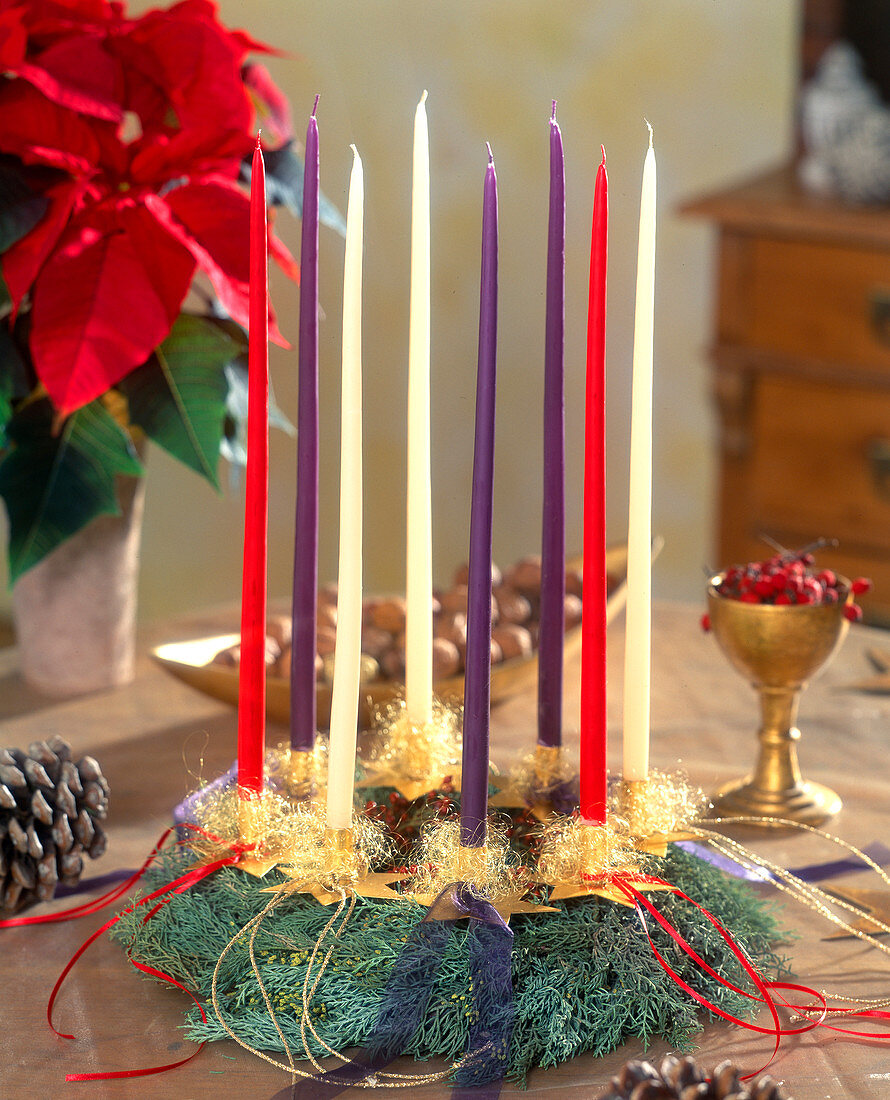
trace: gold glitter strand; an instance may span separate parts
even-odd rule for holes
[[[643,780],[618,783],[612,795],[610,808],[615,815],[627,821],[631,834],[638,837],[670,836],[685,832],[689,825],[701,819],[711,805],[703,790],[693,785],[682,772],[667,773],[654,770]]]
[[[312,1023],[310,1015],[310,1005],[322,977],[336,945],[332,944],[324,959],[310,991],[309,981],[316,958],[327,935],[347,906],[347,893],[340,887],[340,899],[337,909],[327,923],[317,939],[307,965],[302,992],[301,1039],[306,1056],[319,1073],[324,1073],[323,1067],[316,1060],[309,1046],[306,1035],[307,1025],[313,1036],[325,1050],[345,1063],[347,1059],[325,1043],[318,1034]],[[355,906],[355,894],[349,898],[349,906],[342,923],[334,938],[338,938],[347,925]]]
[[[689,830],[697,837],[705,841],[720,853],[753,869],[766,869],[772,874],[775,887],[800,904],[821,916],[842,930],[890,957],[890,947],[871,934],[850,924],[837,914],[832,906],[859,917],[863,915],[862,910],[843,899],[830,894],[814,884],[805,882],[780,865],[751,851],[733,838],[700,827]],[[714,823],[724,825],[762,825],[768,828],[783,829],[791,828],[814,834],[842,848],[862,861],[877,873],[884,882],[890,885],[890,876],[873,860],[849,842],[815,827],[778,818],[735,817],[715,819]],[[890,998],[856,998],[841,992],[819,990],[823,996],[874,1009],[890,1006]],[[798,1012],[849,1014],[855,1010],[842,1007],[829,1008],[813,1007],[796,1008]],[[890,925],[870,914],[869,919],[884,933],[890,934]]]
[[[309,1016],[309,1006],[335,946],[330,948],[310,989],[309,982],[312,967],[326,937],[345,909],[346,914],[335,936],[342,934],[352,914],[356,901],[354,894],[347,902],[346,892],[342,890],[340,904],[317,939],[308,965],[303,987],[303,1013],[301,1019],[301,1035],[306,1056],[317,1072],[313,1073],[300,1069],[294,1064],[292,1054],[278,1024],[271,1004],[261,979],[255,957],[251,954],[252,970],[257,978],[270,1016],[282,1041],[290,1063],[286,1064],[255,1048],[241,1039],[224,1018],[219,1000],[218,977],[224,959],[239,939],[249,932],[255,934],[264,919],[285,895],[283,890],[275,894],[261,912],[250,919],[228,942],[218,960],[212,977],[211,990],[211,1002],[217,1019],[227,1034],[245,1050],[290,1075],[293,1084],[298,1077],[317,1082],[326,1071],[312,1054],[306,1035],[306,1026],[324,1049],[344,1064],[349,1061],[348,1056],[327,1045],[316,1032]],[[373,1082],[380,1087],[400,1088],[436,1082],[447,1078],[456,1066],[433,1073],[413,1075],[379,1072]],[[337,1081],[331,1076],[324,1079],[336,1084],[355,1085],[354,1081]],[[392,1081],[379,1081],[379,1077],[389,1077]]]
[[[532,884],[531,872],[519,863],[519,859],[510,849],[506,826],[497,822],[489,822],[485,845],[471,850],[473,858],[460,841],[460,824],[457,819],[429,822],[422,830],[420,840],[410,859],[418,869],[409,881],[409,894],[418,897],[435,897],[452,883],[465,882],[493,901],[515,895],[520,887],[524,893]]]
[[[242,928],[238,930],[225,946],[214,968],[211,985],[211,1002],[218,1021],[229,1036],[244,1049],[272,1065],[290,1074],[293,1082],[295,1076],[314,1078],[314,1075],[285,1064],[265,1053],[254,1048],[239,1037],[224,1018],[218,997],[218,977],[224,959],[239,939],[256,923],[261,922],[265,916],[278,902],[283,895],[274,895],[261,912],[250,919]]]
[[[410,800],[441,787],[444,779],[450,776],[455,786],[459,787],[461,759],[461,706],[434,697],[432,719],[419,727],[408,718],[404,699],[397,699],[376,708],[372,715],[372,728],[376,734],[366,755],[367,776],[359,783],[358,787],[393,786]]]
[[[542,848],[538,863],[538,875],[541,880],[553,884],[582,884],[617,873],[636,874],[642,870],[641,858],[634,846],[634,841],[623,819],[610,815],[604,825],[591,825],[576,817],[553,817],[541,827]]]
[[[293,1080],[295,1081],[295,1065],[289,1045],[279,1024],[270,998],[262,978],[261,972],[256,960],[255,951],[255,941],[263,920],[258,920],[254,924],[249,937],[249,956],[253,973],[259,988],[271,1020],[281,1041],[289,1062]],[[263,916],[271,912],[284,895],[280,893],[273,897],[271,902],[263,909]]]
[[[714,818],[708,823],[730,825],[765,825],[770,828],[785,829],[791,828],[800,831],[810,833],[843,848],[873,869],[886,884],[890,887],[890,878],[883,868],[863,851],[842,838],[817,827],[780,818],[764,817],[744,817],[734,816]]]

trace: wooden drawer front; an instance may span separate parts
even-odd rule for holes
[[[751,241],[751,266],[745,273],[750,282],[741,292],[749,301],[749,339],[754,346],[795,357],[890,371],[890,251],[759,238]]]
[[[869,548],[877,552],[890,551],[890,392],[872,389],[840,388],[784,377],[761,376],[756,385],[752,431],[753,447],[750,473],[751,515],[755,530],[788,528],[803,532],[807,541],[821,536],[837,538],[848,553],[855,548]]]

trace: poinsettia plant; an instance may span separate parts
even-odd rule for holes
[[[142,433],[217,486],[219,455],[238,460],[245,408],[248,289],[248,164],[259,124],[263,129],[270,201],[300,214],[302,174],[286,101],[263,66],[247,58],[272,51],[242,31],[224,28],[210,0],[188,0],[132,18],[116,0],[0,0],[0,466],[0,491],[8,512],[10,579],[15,579],[98,514],[116,512],[115,475],[143,472],[133,441]],[[270,253],[290,277],[298,278],[297,265],[270,225]],[[327,204],[321,216],[334,225],[339,215]],[[273,316],[269,315],[271,339],[282,342]]]

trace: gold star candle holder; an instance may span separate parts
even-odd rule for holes
[[[688,831],[709,809],[710,803],[704,792],[690,783],[680,772],[672,774],[652,771],[645,780],[621,780],[614,789],[611,808],[614,816],[624,821],[639,850],[664,857],[668,842],[691,838],[694,834]]]
[[[397,897],[393,891],[380,889],[384,881],[397,881],[399,874],[378,875],[371,872],[372,866],[392,867],[391,845],[381,824],[362,815],[354,815],[351,829],[328,829],[326,807],[314,800],[294,801],[267,787],[258,795],[235,787],[218,792],[202,803],[198,830],[188,841],[196,854],[198,866],[209,863],[239,844],[248,848],[237,862],[237,868],[258,878],[276,867],[286,876],[285,892],[310,892],[326,903],[351,894],[382,897]],[[284,888],[274,885],[272,892]]]
[[[577,805],[578,774],[576,765],[560,746],[550,746],[537,744],[533,754],[528,755],[517,768],[513,769],[505,782],[496,778],[492,781],[498,789],[489,799],[490,806],[501,808],[527,808],[532,815],[540,821],[544,821],[555,812],[565,812],[572,805]]]
[[[671,889],[666,885],[642,882],[644,876],[641,853],[625,822],[609,814],[604,825],[589,823],[575,816],[553,818],[544,826],[542,850],[538,865],[538,879],[552,887],[550,901],[557,901],[592,896],[598,896],[622,905],[632,905],[627,896],[615,883],[616,878],[624,877],[633,883],[636,889]]]
[[[432,719],[420,726],[410,720],[404,699],[398,699],[378,709],[372,716],[373,740],[365,762],[366,776],[358,784],[359,788],[393,787],[410,801],[441,788],[445,779],[450,776],[454,789],[460,788],[461,742],[461,706],[434,699]]]
[[[407,876],[391,872],[378,873],[371,870],[372,866],[390,862],[388,847],[382,828],[377,823],[358,815],[354,816],[352,828],[330,828],[327,824],[325,811],[304,803],[303,817],[308,827],[303,846],[293,849],[289,859],[280,861],[279,868],[286,877],[285,884],[268,888],[267,892],[309,893],[325,906],[356,896],[369,898],[396,899],[401,896],[389,885]]]
[[[196,823],[201,830],[189,838],[189,844],[199,856],[199,864],[212,861],[235,845],[242,845],[246,850],[237,863],[239,869],[261,878],[280,861],[282,852],[288,849],[293,828],[290,805],[280,795],[267,787],[260,792],[249,791],[239,787],[232,787],[207,796],[202,800]]]
[[[280,745],[266,755],[266,766],[270,781],[278,785],[289,798],[297,802],[311,800],[321,803],[325,802],[327,786],[328,748],[326,739],[318,737],[312,750],[293,749],[290,745]]]
[[[510,850],[505,827],[488,822],[485,843],[479,846],[465,846],[460,841],[460,823],[456,818],[430,823],[424,830],[412,860],[413,873],[407,891],[412,900],[429,907],[441,893],[455,883],[465,883],[488,900],[507,922],[512,914],[550,912],[555,910],[526,897],[535,884],[528,869],[520,865],[517,858]]]

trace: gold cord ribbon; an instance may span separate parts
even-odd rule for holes
[[[312,971],[325,940],[344,912],[343,920],[332,934],[336,940],[345,930],[353,914],[357,895],[339,887],[340,899],[336,909],[316,940],[308,962],[303,984],[300,1031],[304,1054],[316,1072],[311,1073],[297,1067],[265,986],[255,954],[255,939],[264,920],[288,893],[285,884],[260,912],[250,919],[228,942],[217,961],[212,977],[211,1000],[216,1017],[223,1028],[243,1049],[291,1075],[292,1084],[299,1077],[317,1081],[323,1076],[326,1082],[348,1086],[359,1083],[352,1080],[339,1080],[319,1063],[310,1046],[307,1031],[325,1051],[345,1064],[349,1062],[348,1056],[330,1046],[318,1033],[311,1019],[310,1006],[336,945],[331,943],[311,984]],[[288,1058],[288,1065],[253,1047],[242,1039],[225,1020],[219,1000],[218,977],[224,959],[237,942],[249,932],[249,959],[267,1010]],[[423,1074],[404,1074],[382,1071],[372,1074],[378,1087],[411,1087],[421,1084],[433,1083],[447,1079],[460,1062],[445,1070]]]
[[[832,906],[859,917],[863,915],[862,910],[843,899],[829,894],[813,883],[807,883],[780,865],[755,853],[731,837],[700,826],[689,826],[687,831],[708,844],[723,855],[753,869],[765,869],[769,871],[777,888],[803,906],[819,914],[845,932],[890,957],[890,945],[883,943],[871,934],[851,924],[833,911]],[[714,825],[753,825],[782,830],[793,829],[812,834],[839,846],[871,868],[890,887],[890,877],[879,864],[862,851],[842,838],[815,827],[778,818],[744,817],[713,818]],[[890,997],[878,998],[857,998],[847,994],[823,989],[819,991],[825,996],[869,1009],[890,1008]],[[874,915],[869,914],[869,920],[879,928],[882,933],[890,934],[890,926]],[[855,1010],[842,1007],[820,1007],[811,1011],[844,1014]]]

